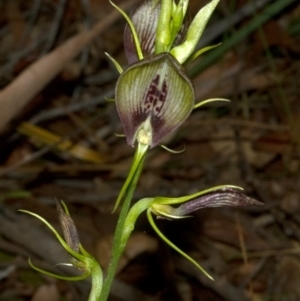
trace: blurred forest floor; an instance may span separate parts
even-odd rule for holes
[[[231,103],[215,102],[195,110],[181,128],[164,142],[170,148],[177,150],[186,148],[182,154],[172,154],[158,147],[149,152],[144,170],[134,198],[157,196],[183,196],[215,185],[230,184],[243,187],[246,194],[265,203],[263,207],[240,209],[203,209],[190,218],[178,221],[158,220],[158,225],[167,236],[208,270],[216,281],[211,281],[162,242],[153,232],[145,217],[141,216],[121,262],[117,278],[113,286],[110,300],[141,301],[177,300],[182,301],[296,301],[300,300],[300,133],[300,4],[298,0],[221,0],[198,47],[222,43],[219,47],[202,56],[187,69],[194,82],[198,101],[219,97],[231,99]],[[90,281],[70,283],[42,275],[32,270],[28,264],[28,257],[39,267],[65,275],[73,272],[71,268],[55,265],[69,260],[65,252],[44,225],[32,217],[16,211],[26,209],[41,215],[59,230],[55,198],[65,200],[77,226],[83,246],[100,261],[103,268],[107,267],[117,214],[111,212],[131,162],[134,149],[128,146],[124,138],[114,135],[122,133],[122,128],[113,102],[106,100],[113,97],[118,73],[103,52],[107,52],[125,67],[126,63],[122,40],[125,21],[106,0],[1,0],[0,5],[0,116],[1,145],[0,154],[0,301],[25,301],[86,300]],[[207,1],[191,0],[191,15],[195,14]],[[138,1],[122,2],[128,12]]]

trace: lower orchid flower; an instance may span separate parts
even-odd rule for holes
[[[95,301],[99,300],[103,281],[102,271],[98,263],[93,256],[90,255],[83,247],[80,243],[78,233],[75,225],[64,202],[57,201],[57,208],[59,220],[63,231],[64,240],[51,224],[39,215],[26,210],[18,210],[21,212],[26,213],[35,217],[41,221],[52,231],[59,242],[68,253],[70,256],[70,263],[61,263],[60,265],[72,266],[83,272],[83,274],[79,276],[63,276],[46,271],[37,267],[29,260],[29,265],[35,270],[39,272],[55,278],[70,281],[79,281],[91,276],[92,280],[92,287],[88,301]]]
[[[156,225],[152,215],[156,215],[157,218],[172,219],[179,219],[188,217],[189,214],[200,209],[212,207],[230,207],[253,206],[260,206],[264,204],[256,200],[245,195],[241,192],[243,189],[239,187],[231,185],[221,185],[186,196],[175,198],[162,197],[146,198],[139,201],[132,207],[127,216],[123,233],[123,242],[125,243],[133,230],[136,219],[143,211],[147,211],[147,217],[152,227],[159,236],[162,239],[171,247],[192,263],[208,277],[213,280],[209,273],[204,270],[201,265],[170,241],[159,229]],[[177,207],[173,207],[172,205],[181,205]]]

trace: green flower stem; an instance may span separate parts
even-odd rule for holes
[[[136,170],[132,178],[130,183],[127,184],[127,179],[124,185],[126,185],[127,185],[124,200],[116,228],[114,238],[112,252],[112,257],[108,268],[107,275],[104,281],[103,288],[102,293],[101,291],[100,301],[106,301],[109,295],[112,282],[115,276],[118,264],[121,256],[125,248],[127,240],[124,240],[123,233],[126,220],[130,205],[135,189],[137,183],[143,168],[144,161],[146,152],[148,148],[148,145],[143,145],[139,144],[136,153],[135,157],[131,166],[135,166]],[[136,163],[136,157],[140,158],[139,164]]]
[[[117,209],[118,205],[119,205],[130,188],[130,186],[132,183],[135,175],[142,159],[143,159],[146,152],[148,148],[148,145],[138,143],[138,146],[133,159],[128,175],[124,184],[119,194],[114,207],[113,212]]]
[[[88,300],[89,301],[99,301],[102,289],[103,281],[103,274],[101,269],[97,261],[93,258],[92,259],[92,269],[91,271],[92,285]]]
[[[122,234],[121,245],[124,249],[126,245],[130,235],[134,229],[135,223],[139,215],[150,207],[154,199],[152,198],[147,198],[139,200],[136,204],[135,203],[129,211],[124,224],[124,229]]]

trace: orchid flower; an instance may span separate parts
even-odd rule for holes
[[[92,287],[88,301],[98,301],[102,288],[103,278],[101,269],[98,263],[83,247],[80,243],[78,233],[75,225],[64,202],[57,201],[57,208],[59,220],[63,231],[64,240],[51,224],[38,214],[25,210],[18,210],[21,212],[26,213],[35,217],[41,221],[52,231],[59,242],[70,256],[70,263],[64,263],[59,265],[72,266],[83,272],[81,276],[63,276],[46,271],[37,267],[29,260],[29,265],[35,270],[39,272],[55,278],[70,281],[79,281],[91,276],[92,280]]]
[[[201,265],[170,241],[159,229],[156,225],[152,215],[156,215],[158,218],[162,218],[170,220],[173,219],[179,219],[189,217],[189,214],[200,209],[214,207],[230,207],[253,206],[260,206],[264,204],[244,195],[242,192],[243,188],[231,185],[221,185],[186,196],[176,198],[162,197],[146,198],[139,201],[132,207],[127,216],[123,233],[123,240],[126,241],[133,230],[136,219],[143,211],[147,211],[147,216],[150,224],[160,238],[164,240],[167,244],[192,263],[205,274],[208,278],[213,279],[201,266]],[[178,207],[174,207],[171,205],[181,205]]]
[[[130,64],[127,69],[123,72],[121,67],[114,61],[121,74],[116,85],[115,98],[118,112],[123,125],[128,144],[134,146],[135,141],[153,148],[168,134],[173,131],[185,121],[192,111],[195,105],[195,95],[192,83],[186,74],[182,64],[190,59],[194,59],[209,48],[203,49],[194,54],[195,48],[211,15],[220,0],[214,0],[201,9],[190,24],[186,17],[188,4],[188,0],[180,0],[177,5],[173,0],[145,0],[135,9],[130,18],[119,8],[113,4],[124,16],[128,23],[124,33],[124,42],[125,52]]]
[[[195,105],[195,92],[192,82],[186,74],[183,63],[193,60],[199,55],[213,47],[207,47],[197,52],[194,51],[206,25],[219,0],[213,0],[201,9],[196,15],[194,19],[190,22],[188,15],[188,0],[179,0],[178,5],[172,0],[144,0],[133,12],[130,17],[122,10],[114,4],[112,4],[125,18],[128,23],[124,33],[124,46],[129,65],[125,70],[113,59],[109,56],[121,74],[116,84],[115,95],[116,107],[122,123],[128,144],[133,147],[137,144],[136,157],[133,163],[128,177],[116,202],[115,209],[121,201],[139,167],[141,167],[140,162],[145,155],[148,149],[157,146],[164,137],[179,127],[188,117],[193,109],[203,104],[217,99],[208,100]]]

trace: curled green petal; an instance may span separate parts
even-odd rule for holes
[[[221,45],[221,43],[218,43],[218,44],[210,46],[205,47],[200,49],[197,51],[190,57],[188,59],[185,63],[185,65],[186,65],[192,62],[193,61],[199,56],[204,53]]]
[[[151,206],[151,212],[158,216],[162,218],[171,219],[179,219],[186,218],[186,216],[180,215],[177,212],[177,208],[173,208],[172,206],[168,205],[158,204],[154,202],[153,202]]]
[[[52,273],[44,270],[37,267],[32,263],[30,258],[29,257],[28,262],[30,266],[30,267],[36,271],[41,273],[55,278],[58,279],[70,281],[79,281],[84,279],[90,276],[90,272],[88,270],[83,273],[82,275],[78,276],[64,276]]]
[[[181,255],[186,258],[186,259],[192,263],[202,272],[210,279],[213,280],[213,279],[197,262],[184,252],[175,245],[169,240],[166,237],[163,233],[159,230],[154,221],[151,213],[151,209],[148,209],[147,211],[147,215],[149,222],[155,231],[162,240],[163,240],[171,247]]]
[[[213,0],[202,8],[197,14],[193,20],[187,32],[186,39],[182,44],[177,46],[173,48],[170,52],[181,64],[185,62],[193,52],[202,34],[207,23],[215,8],[220,0]]]
[[[120,74],[124,71],[123,70],[119,63],[111,56],[106,52],[105,53],[105,54],[111,61],[114,65],[117,70]]]
[[[160,147],[169,152],[173,154],[179,154],[183,153],[186,149],[185,145],[181,150],[175,150],[171,149],[164,145],[160,145]]]
[[[211,98],[213,99],[208,99],[200,102],[195,105],[194,108],[194,109],[199,108],[199,107],[204,105],[208,103],[219,101],[227,102],[231,102],[230,101],[229,99],[221,98]]]

